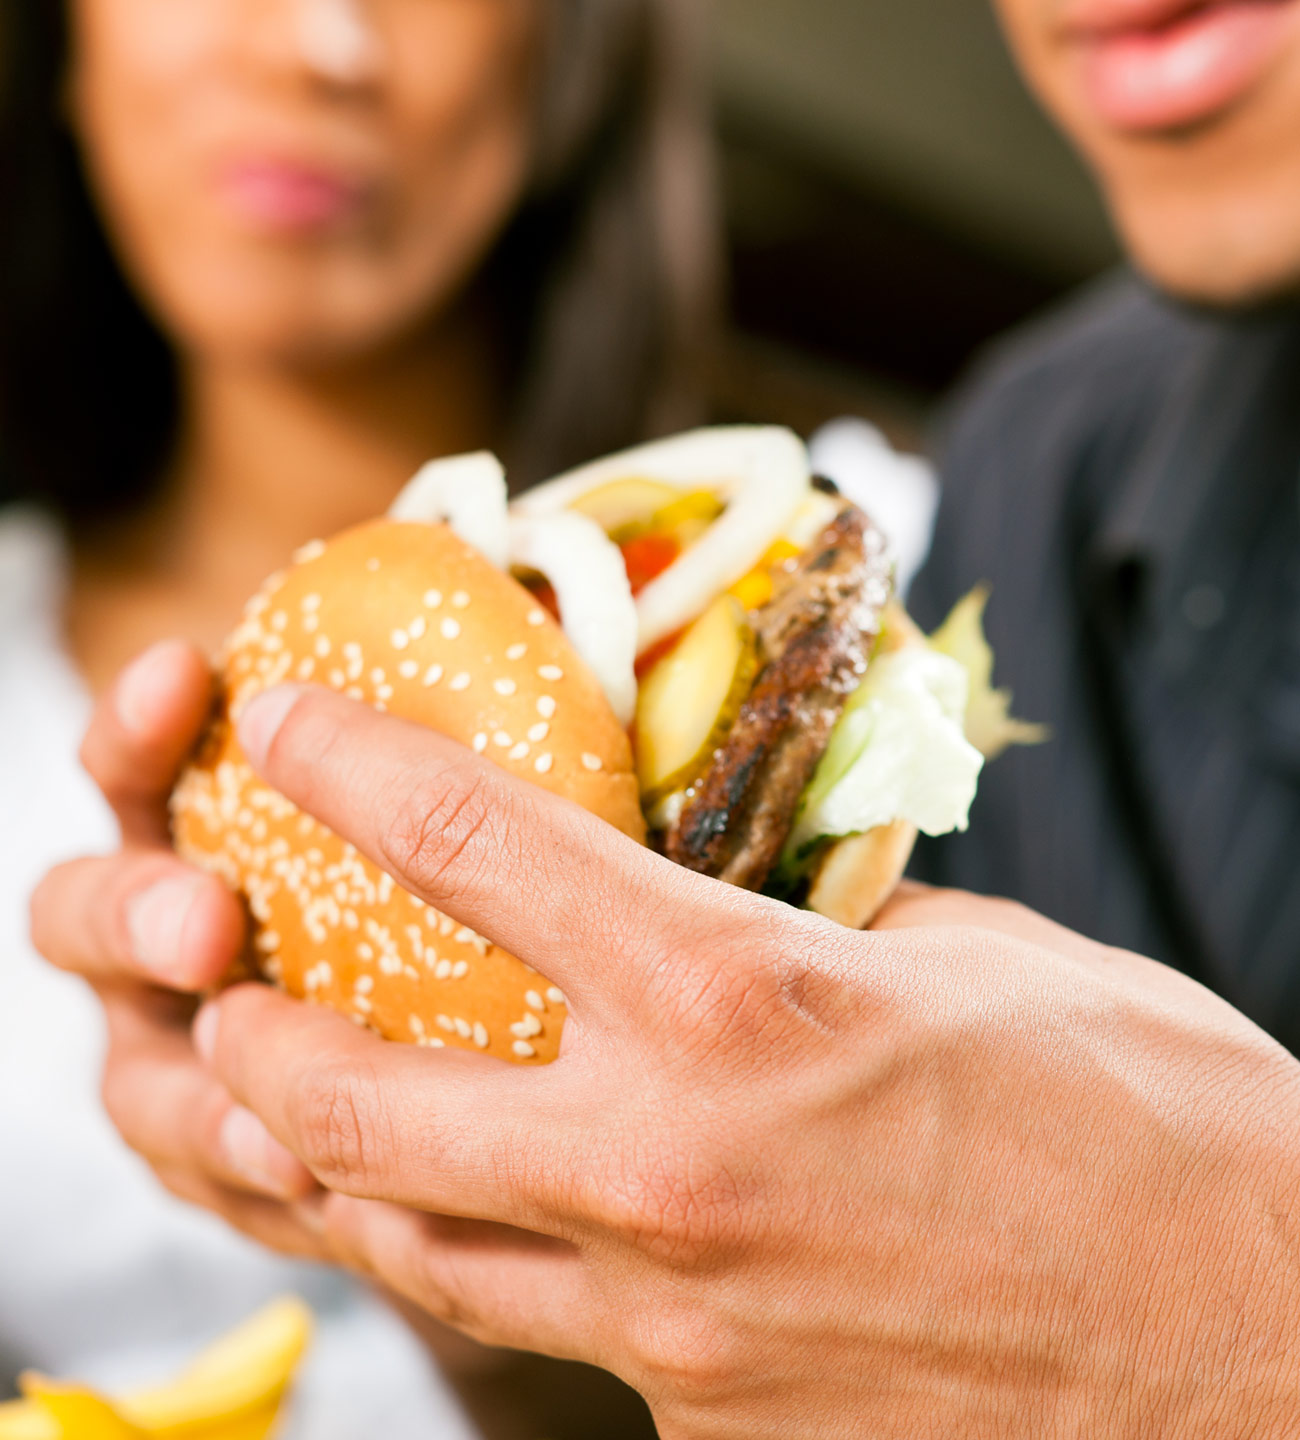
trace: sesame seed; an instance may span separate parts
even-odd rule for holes
[[[317,593],[311,593],[302,598],[301,604],[301,608],[304,612],[309,613],[317,611],[321,608],[322,602],[322,596]]]
[[[436,609],[441,606],[443,599],[441,592],[435,589],[430,589],[423,595],[423,602],[426,607],[430,609]]]
[[[545,740],[548,736],[550,727],[548,723],[542,721],[534,725],[527,731],[528,740],[534,743],[539,743]]]
[[[600,757],[594,754],[588,753],[582,755],[582,764],[588,771],[597,772],[603,769],[603,763]]]
[[[504,697],[510,696],[516,693],[517,689],[517,685],[515,681],[507,677],[495,681],[493,687],[496,693]]]
[[[438,961],[435,970],[435,979],[444,980],[451,978],[452,968],[452,963],[446,959],[442,959]]]
[[[371,682],[376,685],[384,684],[386,680],[386,673],[382,667],[376,667],[371,672]]]
[[[509,1026],[511,1033],[522,1039],[530,1038],[541,1033],[543,1029],[542,1024],[534,1014],[525,1014],[522,1020]]]
[[[476,1046],[481,1049],[486,1049],[490,1043],[490,1037],[485,1025],[481,1022],[477,1022],[473,1027],[473,1039]]]
[[[359,994],[354,997],[353,1003],[355,1008],[363,1014],[368,1014],[372,1012],[373,1008],[373,1002],[363,994]]]
[[[319,630],[320,618],[318,614],[312,613],[304,616],[302,623],[302,627],[305,633],[310,634],[314,634]]]
[[[560,681],[563,677],[563,672],[560,667],[553,665],[544,665],[538,668],[538,675],[543,679],[547,681]]]
[[[357,993],[365,995],[373,992],[375,983],[373,976],[366,974],[357,977],[353,987]]]
[[[548,752],[539,756],[535,762],[534,768],[538,774],[546,774],[550,772],[553,767],[554,759],[553,755]]]
[[[483,732],[478,732],[473,739],[473,748],[476,753],[483,754],[487,749],[489,742],[489,737]]]
[[[455,1028],[454,1023],[451,1018],[440,1013],[436,1018],[436,1023],[439,1028],[448,1033],[452,1033]]]
[[[451,690],[458,693],[463,692],[469,688],[472,682],[472,676],[467,672],[460,672],[451,680],[450,685]]]
[[[465,978],[469,971],[469,966],[467,961],[462,960],[455,963],[452,970],[452,978],[457,980]]]
[[[427,1041],[428,1048],[432,1048],[441,1049],[445,1048],[445,1042],[436,1036]]]
[[[528,1006],[535,1011],[544,1011],[545,1007],[544,1002],[540,994],[535,990],[528,990],[525,995],[525,1001]]]
[[[331,671],[328,678],[331,686],[337,689],[342,689],[346,684],[346,677],[343,671],[336,668]]]
[[[535,608],[527,615],[527,624],[535,628],[541,626],[545,623],[546,617],[545,611],[540,608]]]
[[[386,702],[392,698],[394,694],[394,687],[390,684],[384,684],[377,687],[376,694],[378,701],[382,702]]]
[[[466,609],[471,604],[471,598],[469,594],[463,590],[454,593],[451,598],[451,603],[455,609]]]
[[[423,1037],[425,1034],[425,1028],[423,1020],[416,1014],[411,1014],[408,1021],[409,1027],[412,1033],[417,1036]]]
[[[553,718],[556,712],[557,704],[554,698],[548,695],[543,695],[537,700],[536,709],[543,719],[549,720]]]
[[[526,1041],[522,1040],[515,1040],[512,1046],[513,1053],[522,1058],[534,1058],[536,1055],[536,1051],[533,1046]]]
[[[360,661],[364,658],[361,646],[355,642],[347,642],[341,648],[341,653],[344,658],[351,661]]]
[[[271,617],[271,625],[273,630],[281,633],[286,630],[288,623],[288,616],[283,610],[277,610]]]
[[[509,647],[505,653],[508,660],[515,661],[523,659],[527,652],[527,645],[522,643],[517,643]]]
[[[461,628],[459,624],[455,619],[448,617],[442,621],[440,628],[443,638],[450,640],[458,638],[461,632]]]
[[[508,749],[514,744],[512,737],[507,732],[503,731],[497,731],[493,737],[493,741],[499,748]]]
[[[365,697],[365,693],[360,686],[350,685],[344,692],[347,698],[356,701],[362,701]]]
[[[410,680],[414,679],[418,676],[420,668],[417,662],[410,660],[406,660],[401,663],[398,668],[398,672],[401,677],[406,680]]]
[[[546,994],[548,1000],[557,1005],[568,1005],[563,992],[557,987],[552,986],[548,988]]]
[[[297,671],[298,678],[305,681],[311,679],[315,669],[315,661],[310,657],[306,657],[299,665]]]
[[[468,1039],[472,1038],[472,1028],[469,1022],[461,1017],[455,1017],[454,1024],[457,1033],[464,1039]]]
[[[316,641],[314,647],[316,656],[323,659],[329,657],[331,653],[331,643],[327,637],[321,636]]]
[[[390,639],[393,648],[400,651],[408,648],[410,641],[410,636],[404,629],[395,629],[392,633]]]
[[[440,665],[434,664],[425,672],[422,683],[425,688],[431,688],[439,683],[444,673],[443,669]]]
[[[317,539],[309,542],[295,551],[292,558],[296,563],[306,564],[320,557],[324,552],[326,547],[323,541]]]
[[[509,751],[509,758],[513,760],[521,760],[527,758],[531,751],[530,745],[526,742],[519,742]]]
[[[427,622],[424,616],[418,614],[410,623],[407,628],[409,636],[413,640],[418,640],[423,638],[427,631]]]

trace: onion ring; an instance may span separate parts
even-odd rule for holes
[[[453,531],[499,569],[506,569],[509,561],[507,492],[505,472],[499,460],[487,451],[437,460],[425,465],[404,488],[388,511],[389,518],[398,523],[448,524]]]
[[[584,516],[561,511],[555,514],[511,514],[508,530],[509,564],[543,574],[555,592],[563,628],[577,653],[592,671],[623,726],[630,725],[635,714],[637,694],[635,671],[637,614],[622,555],[600,526]]]
[[[580,468],[536,488],[515,502],[515,513],[542,515],[560,513],[588,492],[611,481],[635,476],[660,480],[684,489],[710,489],[728,502],[726,510],[704,536],[643,590],[636,602],[638,618],[637,652],[641,654],[694,619],[721,593],[754,568],[787,527],[811,488],[811,468],[807,448],[793,432],[780,427],[722,427],[702,430],[643,446]]]

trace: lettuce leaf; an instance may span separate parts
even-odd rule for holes
[[[1011,746],[1039,744],[1051,736],[1047,727],[1018,720],[1011,715],[1012,693],[994,687],[992,680],[994,655],[984,633],[983,618],[990,591],[981,585],[959,601],[943,624],[930,638],[931,649],[959,661],[969,676],[969,691],[964,720],[965,735],[987,760],[995,759]]]

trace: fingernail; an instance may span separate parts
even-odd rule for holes
[[[134,958],[141,968],[163,983],[183,989],[189,982],[185,973],[183,946],[184,930],[196,899],[206,882],[200,875],[174,877],[160,881],[130,900],[126,910],[128,934]]]
[[[131,663],[120,676],[114,692],[114,705],[120,723],[134,734],[149,734],[163,702],[172,691],[177,657],[185,648],[177,641],[163,641],[151,647]]]
[[[300,1192],[303,1183],[310,1183],[310,1176],[298,1160],[272,1136],[257,1116],[243,1107],[235,1106],[225,1116],[220,1126],[219,1141],[228,1165],[256,1190],[280,1199],[291,1200]]]
[[[296,686],[279,686],[254,697],[245,708],[238,720],[237,727],[240,743],[249,759],[257,769],[264,766],[271,747],[288,714],[303,693],[303,688]]]
[[[215,1003],[209,1003],[199,1011],[193,1023],[191,1034],[196,1051],[205,1064],[211,1065],[214,1060],[220,1019],[219,1006]]]

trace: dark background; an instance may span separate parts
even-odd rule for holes
[[[1081,165],[1040,114],[1015,73],[986,0],[720,0],[715,48],[723,191],[729,245],[731,325],[714,379],[716,405],[728,418],[782,420],[806,431],[838,413],[865,412],[904,441],[916,439],[930,403],[950,385],[982,344],[1112,263],[1116,251],[1101,206]]]

